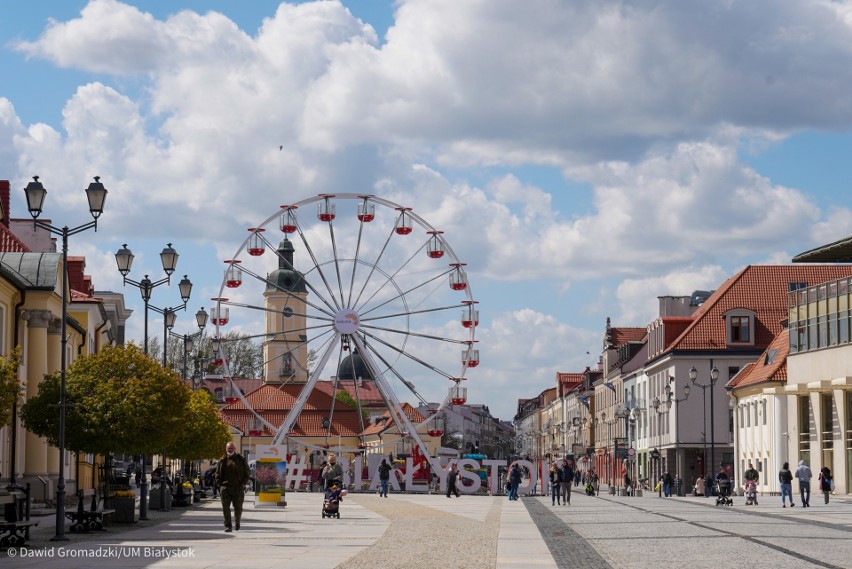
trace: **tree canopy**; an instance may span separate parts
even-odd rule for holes
[[[191,393],[185,415],[185,421],[174,444],[167,449],[167,454],[192,461],[216,458],[223,454],[225,445],[232,439],[227,425],[222,419],[217,408],[206,391],[199,390]]]
[[[11,422],[13,405],[19,400],[22,386],[18,376],[18,370],[20,363],[20,349],[18,347],[8,355],[0,357],[0,429]]]
[[[145,355],[139,347],[130,344],[122,347],[109,347],[96,354],[76,360],[66,369],[66,412],[65,447],[71,451],[104,454],[112,452],[139,454],[151,454],[171,445],[176,441],[186,420],[185,414],[190,397],[190,390],[174,372],[164,369],[153,359]],[[47,375],[40,385],[38,394],[23,406],[21,416],[26,428],[37,435],[45,437],[55,447],[59,442],[59,414],[55,406],[59,400],[60,374]]]

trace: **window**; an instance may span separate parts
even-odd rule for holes
[[[727,344],[754,344],[754,325],[755,313],[747,309],[742,308],[738,309],[734,309],[724,314],[726,320]]]
[[[767,424],[767,402],[764,398],[761,403],[762,403],[762,411],[763,417],[762,424],[765,425]]]
[[[731,318],[731,342],[750,342],[750,317],[745,317],[736,316]]]

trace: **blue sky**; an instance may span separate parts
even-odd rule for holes
[[[128,326],[131,339],[143,336],[138,291],[122,287],[112,255],[125,242],[138,255],[131,277],[159,276],[157,253],[170,241],[181,255],[178,270],[196,283],[188,314],[180,314],[176,332],[193,332],[190,314],[219,294],[225,264],[253,228],[281,206],[324,193],[370,193],[409,207],[438,229],[468,266],[470,285],[482,311],[478,339],[483,364],[469,374],[470,401],[487,403],[495,414],[510,419],[518,398],[533,396],[553,384],[556,372],[581,371],[600,350],[606,317],[621,326],[644,326],[656,316],[657,297],[714,288],[746,263],[787,262],[794,254],[850,234],[852,210],[847,184],[852,175],[849,93],[852,88],[852,30],[845,17],[852,3],[706,2],[691,10],[674,0],[627,8],[617,1],[403,0],[292,2],[42,1],[0,16],[0,177],[13,181],[13,216],[26,214],[20,189],[37,173],[49,191],[45,215],[69,226],[87,220],[82,189],[96,173],[111,190],[98,232],[74,236],[71,253],[84,256],[97,289],[123,290],[136,313]],[[151,303],[161,307],[179,304],[177,290],[157,289]],[[436,399],[447,385],[421,378],[421,391]],[[256,334],[256,324],[239,316],[233,325]]]

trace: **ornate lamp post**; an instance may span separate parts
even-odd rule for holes
[[[669,382],[665,388],[667,409],[671,409],[672,401],[675,405],[675,416],[676,420],[675,433],[675,443],[676,473],[683,478],[683,463],[679,446],[679,403],[688,399],[690,392],[690,383],[685,383],[683,387],[684,397],[680,398],[674,397],[674,391],[671,385],[675,383],[675,378],[670,377]],[[655,408],[660,405],[659,399],[655,397],[654,404]]]
[[[715,458],[715,442],[714,419],[713,387],[718,379],[719,375],[718,369],[713,365],[710,371],[710,382],[706,384],[697,383],[698,372],[694,366],[689,370],[689,377],[695,387],[701,388],[704,394],[704,402],[703,406],[704,416],[703,424],[705,429],[704,442],[704,458],[703,463],[706,471],[707,467],[706,454],[706,389],[710,387],[710,397],[711,401],[710,406],[710,425],[711,447],[711,455],[710,468],[716,469]]]
[[[179,306],[162,309],[152,305],[147,307],[163,316],[163,343],[162,366],[166,369],[167,363],[167,342],[169,334],[175,323],[178,310],[184,310],[191,295],[192,284],[185,274],[179,285],[179,289],[183,303]],[[160,489],[160,502],[159,509],[164,512],[167,508],[165,492],[166,482],[165,460],[166,458],[165,449],[163,449],[161,465],[162,469]]]
[[[148,355],[148,313],[149,303],[153,289],[164,284],[170,284],[170,278],[175,269],[179,255],[172,247],[169,242],[160,254],[162,266],[167,277],[152,282],[147,275],[140,281],[136,281],[127,277],[131,269],[134,256],[125,243],[115,255],[118,270],[123,275],[123,285],[129,284],[139,289],[144,303],[144,353]],[[144,453],[141,457],[141,465],[142,471],[140,493],[140,520],[147,520],[148,503],[147,499],[148,487],[147,474],[145,468],[145,458]]]
[[[183,341],[183,376],[186,380],[188,376],[188,354],[193,348],[195,338],[200,336],[207,324],[209,317],[208,313],[202,307],[195,315],[197,324],[199,331],[192,334],[185,334],[181,335],[169,331],[169,336]],[[193,378],[192,385],[194,391],[198,386]]]
[[[624,438],[626,444],[628,437],[629,431],[628,420],[630,416],[630,411],[623,407],[624,406],[619,405],[616,410],[615,415],[617,419],[624,419],[624,432],[625,436]],[[618,437],[616,437],[615,452],[615,458],[618,459],[618,451],[617,453],[618,445]],[[625,484],[625,490],[627,489]]]
[[[102,213],[107,191],[97,175],[86,190],[89,208],[93,221],[71,228],[67,226],[59,227],[37,219],[41,213],[47,191],[36,177],[24,189],[29,211],[33,219],[34,228],[40,228],[62,237],[62,251],[61,260],[63,279],[61,318],[60,394],[59,409],[60,416],[59,433],[59,474],[57,485],[56,533],[52,541],[65,541],[65,501],[66,495],[64,469],[66,400],[67,335],[68,274],[67,265],[68,237],[92,228],[97,229],[97,220]]]
[[[657,483],[659,483],[660,487],[658,491],[658,496],[662,497],[661,470],[661,452],[655,447],[651,453],[651,458],[656,461],[656,465]],[[658,416],[668,412],[668,406],[662,406],[658,397],[655,397],[652,403],[652,407],[656,412]],[[659,431],[661,430],[658,425],[657,439],[659,444],[661,438]]]

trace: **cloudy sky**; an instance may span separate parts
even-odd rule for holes
[[[556,372],[580,371],[597,359],[607,316],[618,326],[644,326],[656,316],[657,297],[714,288],[745,264],[788,262],[794,254],[850,234],[852,159],[852,2],[819,0],[757,1],[465,0],[396,0],[291,2],[59,0],[39,2],[0,18],[0,176],[13,182],[13,217],[26,216],[22,187],[37,174],[49,191],[44,215],[63,226],[87,221],[83,188],[98,174],[110,192],[98,231],[72,237],[71,254],[84,255],[97,290],[124,291],[135,313],[128,335],[141,339],[142,321],[138,290],[123,287],[112,256],[124,242],[138,255],[131,277],[160,276],[158,252],[170,241],[181,255],[178,270],[195,282],[190,314],[220,294],[224,259],[233,258],[250,229],[277,212],[280,205],[335,192],[374,194],[411,208],[442,232],[468,270],[472,290],[482,313],[477,336],[483,364],[468,374],[469,401],[486,403],[498,417],[512,418],[518,397],[531,397],[553,384]],[[153,305],[179,305],[178,292],[164,287],[154,292]],[[419,389],[435,399],[446,389],[446,381],[425,379]],[[194,333],[190,315],[180,314],[175,332]],[[255,334],[250,321],[234,324]]]

